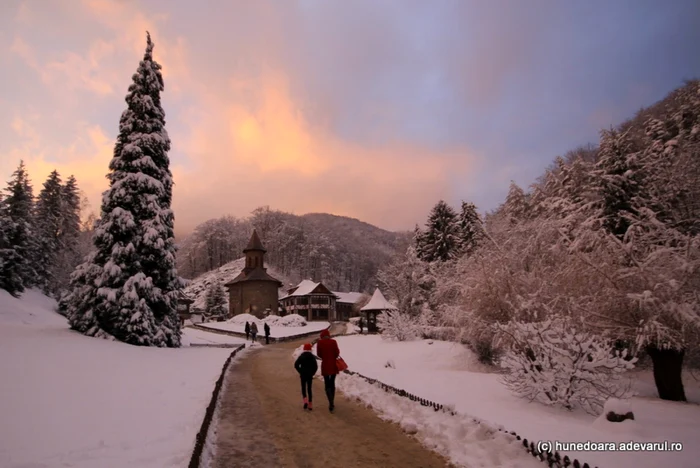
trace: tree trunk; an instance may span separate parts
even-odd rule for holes
[[[682,379],[682,363],[685,350],[662,349],[652,345],[647,347],[646,350],[652,360],[654,379],[660,399],[675,401],[686,401]]]

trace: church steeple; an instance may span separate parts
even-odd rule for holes
[[[243,251],[246,257],[246,264],[244,270],[246,274],[254,269],[260,268],[266,270],[264,267],[264,256],[266,251],[255,229],[254,229],[248,244]]]

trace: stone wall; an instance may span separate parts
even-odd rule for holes
[[[273,314],[277,314],[278,300],[278,290],[276,282],[266,281],[245,281],[229,286],[229,315],[232,316],[248,312],[248,308],[251,307],[250,313],[260,318],[264,318],[265,309],[270,308]]]

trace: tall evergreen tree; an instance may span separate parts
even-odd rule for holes
[[[527,219],[530,214],[530,210],[527,197],[524,191],[513,181],[511,181],[509,189],[503,208],[505,214],[509,220],[513,223],[519,222]]]
[[[81,226],[80,213],[81,211],[79,191],[75,177],[71,175],[62,188],[61,195],[61,205],[62,209],[59,241],[61,245],[61,250],[59,253],[58,266],[55,276],[56,282],[59,290],[65,290],[69,285],[70,274],[81,261],[80,243],[81,237]]]
[[[215,279],[210,285],[205,295],[206,311],[207,315],[211,317],[225,317],[228,311],[226,300],[225,292],[221,283],[219,280]]]
[[[421,250],[421,260],[429,262],[438,261],[447,261],[456,258],[459,253],[460,244],[459,227],[457,223],[457,215],[453,209],[445,202],[440,200],[431,211],[426,225],[426,229],[422,237],[423,248]]]
[[[476,249],[483,235],[483,227],[482,222],[474,204],[462,201],[461,210],[458,218],[459,236],[459,248],[462,255],[471,255]]]
[[[48,294],[56,294],[58,290],[58,285],[56,281],[56,274],[58,269],[59,255],[63,250],[62,239],[62,224],[63,208],[62,203],[63,188],[59,173],[54,169],[44,183],[37,199],[34,221],[38,246],[36,253],[36,264],[41,266],[38,270],[37,284]]]
[[[633,165],[632,152],[631,146],[625,135],[614,129],[602,131],[599,154],[600,158],[596,166],[598,189],[601,201],[601,207],[603,226],[608,232],[622,240],[629,227],[630,223],[627,215],[636,213],[632,203],[639,191],[636,169]]]
[[[35,255],[36,247],[32,230],[33,224],[32,220],[34,199],[32,186],[22,160],[14,173],[6,189],[7,195],[0,205],[0,287],[6,290],[15,296],[19,296],[25,288],[35,285],[36,272],[33,263]]]
[[[147,47],[126,97],[127,108],[120,118],[120,128],[108,174],[109,188],[103,195],[100,220],[97,224],[93,239],[95,250],[77,270],[71,281],[72,292],[63,301],[70,324],[75,329],[91,336],[111,336],[121,341],[137,345],[180,347],[180,324],[176,308],[178,292],[184,285],[175,268],[174,216],[171,207],[173,182],[167,154],[170,147],[160,95],[164,88],[161,67],[153,58],[151,36],[147,33]]]

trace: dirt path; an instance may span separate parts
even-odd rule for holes
[[[315,380],[313,386],[315,406],[313,412],[303,411],[298,376],[294,370],[291,354],[301,341],[268,346],[252,352],[231,370],[222,398],[219,424],[216,437],[217,451],[213,467],[218,468],[265,466],[270,467],[408,467],[443,467],[448,464],[443,458],[421,446],[419,442],[406,434],[396,425],[381,420],[369,409],[345,398],[338,389],[336,396],[336,408],[333,414],[329,413],[322,380]]]

